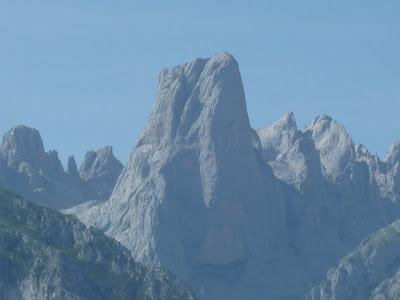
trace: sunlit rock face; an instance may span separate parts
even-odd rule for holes
[[[351,166],[355,159],[355,150],[354,144],[351,138],[347,133],[343,126],[327,115],[323,115],[314,119],[314,121],[303,129],[303,133],[307,136],[313,139],[317,150],[319,151],[323,168],[324,176],[334,181],[348,168]]]
[[[215,270],[229,270],[236,278],[248,273],[247,269],[257,261],[273,254],[285,241],[284,225],[285,221],[284,199],[281,182],[274,177],[271,170],[263,161],[258,137],[250,126],[247,113],[244,93],[237,61],[229,54],[223,51],[210,59],[197,59],[187,64],[160,71],[158,90],[153,110],[109,201],[78,216],[87,223],[99,227],[131,249],[135,257],[141,261],[160,264],[169,268],[207,294],[216,293],[218,283],[213,276],[208,279],[207,275]]]
[[[201,299],[302,299],[322,278],[326,271],[357,246],[363,238],[400,216],[396,204],[383,195],[371,172],[371,164],[361,156],[365,151],[356,147],[342,125],[325,115],[318,117],[302,130],[298,130],[293,114],[286,114],[272,126],[255,131],[250,127],[238,64],[230,54],[221,52],[209,59],[196,59],[190,63],[160,71],[159,84],[153,109],[109,200],[99,204],[82,205],[66,211],[76,215],[86,224],[99,228],[128,247],[139,261],[167,267],[189,284]]]

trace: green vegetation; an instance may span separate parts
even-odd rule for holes
[[[3,280],[0,285],[6,285],[19,286],[23,280],[32,280],[38,292],[40,290],[46,299],[58,299],[62,298],[83,299],[195,299],[191,291],[166,270],[147,266],[137,263],[133,260],[129,251],[114,240],[107,237],[98,230],[87,228],[74,217],[45,208],[24,200],[19,196],[0,187],[0,276]]]

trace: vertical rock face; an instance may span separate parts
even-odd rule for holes
[[[100,151],[96,162],[87,173],[83,172],[84,180],[80,177],[74,157],[69,158],[66,172],[65,173],[56,151],[45,152],[40,134],[36,129],[20,125],[13,128],[4,135],[0,150],[0,185],[17,192],[32,201],[44,206],[57,209],[62,209],[74,206],[89,200],[104,200],[111,193],[122,167],[112,154],[111,147],[107,147]]]
[[[3,136],[2,146],[1,144],[0,152],[5,160],[9,166],[14,166],[19,165],[20,162],[23,161],[30,164],[34,168],[38,168],[45,159],[46,154],[45,153],[42,140],[38,131],[35,129],[20,125],[13,128]]]
[[[141,261],[159,264],[167,267],[195,286],[198,292],[211,299],[218,294],[217,289],[227,292],[214,274],[219,270],[229,270],[235,276],[242,276],[251,265],[274,252],[285,240],[284,228],[285,216],[281,185],[254,146],[260,143],[249,123],[238,64],[230,54],[222,52],[209,59],[197,59],[187,64],[170,69],[162,70],[159,77],[159,86],[153,110],[109,201],[79,216],[89,224],[99,227],[131,249],[135,257]]]
[[[96,151],[88,151],[86,154],[79,171],[80,177],[91,186],[93,190],[97,191],[97,196],[98,200],[106,200],[109,198],[123,167],[122,163],[114,157],[111,146],[107,146]]]
[[[160,71],[158,91],[153,109],[109,200],[100,204],[70,211],[87,224],[101,229],[129,248],[137,260],[167,267],[189,283],[201,299],[297,299],[303,297],[328,269],[358,245],[365,236],[387,224],[400,214],[395,204],[383,194],[375,179],[388,165],[368,153],[365,147],[355,145],[342,126],[325,115],[317,118],[302,131],[298,131],[293,113],[288,113],[272,126],[255,132],[249,125],[243,88],[237,62],[225,51],[209,59],[197,59],[189,63]],[[95,152],[90,152],[81,170],[89,170],[96,160]]]
[[[79,176],[79,172],[77,168],[76,162],[74,156],[70,156],[68,159],[67,167],[66,169],[66,173],[73,176]]]

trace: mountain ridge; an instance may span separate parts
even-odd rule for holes
[[[101,148],[96,152],[92,151],[96,159],[96,165],[79,175],[74,157],[70,157],[65,171],[58,157],[58,152],[54,150],[45,152],[42,139],[39,132],[33,128],[19,125],[12,128],[4,135],[0,149],[0,184],[19,193],[28,199],[38,204],[57,209],[72,207],[90,200],[105,200],[109,197],[123,166],[112,154],[112,147]],[[87,165],[85,159],[82,164]]]
[[[194,294],[180,282],[168,271],[140,264],[133,260],[129,251],[114,240],[106,236],[100,231],[86,227],[74,217],[70,215],[64,215],[56,211],[36,205],[0,187],[0,298],[5,299],[102,299],[195,299]]]

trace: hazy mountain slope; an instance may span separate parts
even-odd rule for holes
[[[400,299],[400,220],[372,234],[361,242],[360,247],[340,261],[339,265],[335,268],[329,270],[325,281],[313,289],[306,299],[313,300],[320,299],[328,300],[339,299],[343,300],[372,299],[376,300],[391,299]]]
[[[106,236],[100,231],[87,228],[74,217],[65,215],[36,205],[24,200],[12,193],[0,188],[0,299],[7,299],[121,299],[194,299],[194,295],[168,271],[136,263],[132,258],[130,252],[114,240]]]
[[[108,198],[122,169],[122,165],[113,157],[111,147],[100,149],[97,153],[96,164],[83,173],[84,180],[78,173],[74,157],[69,158],[67,169],[65,173],[56,151],[45,152],[39,132],[35,129],[20,125],[13,128],[4,135],[0,150],[0,184],[9,189],[15,191],[31,201],[44,206],[57,209],[67,208],[91,200],[104,200]]]

